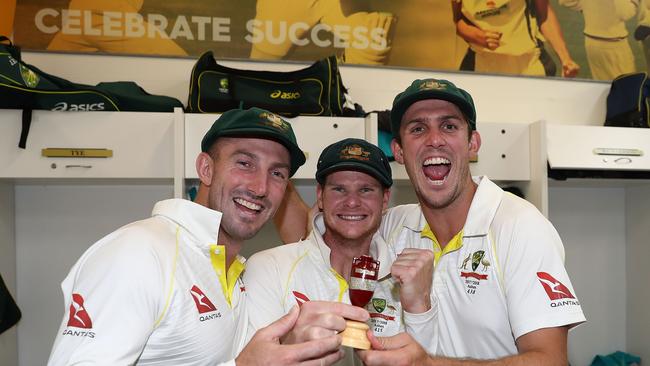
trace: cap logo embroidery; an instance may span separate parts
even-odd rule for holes
[[[288,131],[290,126],[283,119],[276,115],[271,113],[263,112],[259,116],[262,120],[263,124],[270,126],[283,131]]]
[[[72,327],[88,329],[92,329],[92,323],[91,319],[86,310],[84,306],[84,299],[80,294],[74,293],[72,295],[72,302],[69,309],[70,312],[68,321],[67,326]]]
[[[364,149],[363,147],[356,144],[352,144],[354,145],[349,145],[344,147],[340,152],[340,159],[347,159],[345,160],[353,159],[363,161],[368,161],[371,154],[371,152]]]
[[[215,311],[217,310],[216,308],[206,295],[202,291],[202,290],[195,285],[191,288],[190,292],[196,305],[199,314]]]
[[[575,299],[574,295],[570,291],[566,286],[546,272],[537,272],[538,279],[542,285],[550,300],[557,300],[565,298],[570,299]]]
[[[438,90],[442,90],[447,88],[447,85],[433,80],[428,80],[426,81],[425,81],[419,85],[419,90],[432,90],[434,89]]]

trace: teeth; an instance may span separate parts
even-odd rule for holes
[[[249,209],[257,211],[261,210],[262,206],[259,205],[245,200],[241,198],[238,198],[234,199],[235,202]]]
[[[342,220],[357,221],[361,220],[365,217],[361,215],[340,215],[340,218],[344,219]]]
[[[430,158],[426,159],[423,165],[426,166],[430,165],[443,164],[450,164],[450,162],[448,159],[440,157],[432,157],[434,158]]]
[[[439,180],[432,180],[427,177],[427,178],[429,181],[430,182],[434,185],[442,185],[444,183],[445,179]]]

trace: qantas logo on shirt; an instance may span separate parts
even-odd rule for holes
[[[69,309],[70,311],[69,318],[67,326],[88,329],[92,329],[92,323],[91,319],[86,310],[84,306],[84,299],[80,294],[72,293],[72,302]]]
[[[194,285],[190,291],[191,294],[200,316],[199,319],[201,322],[213,319],[220,318],[221,314],[210,300],[203,292],[198,286]],[[212,313],[211,314],[203,315],[200,314]]]
[[[305,302],[310,301],[310,300],[307,296],[302,293],[297,291],[294,291],[292,292],[295,298],[298,305],[301,306]]]
[[[569,299],[575,299],[575,298],[568,288],[549,274],[545,272],[537,272],[537,276],[539,280],[547,294],[550,300],[558,300],[566,298]]]
[[[190,291],[199,313],[200,314],[211,312],[217,310],[213,304],[202,291],[201,289],[194,285]]]
[[[71,327],[85,329],[92,329],[92,321],[85,308],[83,298],[80,294],[72,293],[72,302],[69,309],[69,319],[66,327]],[[64,335],[84,337],[95,338],[95,333],[91,331],[81,330],[74,330],[65,328],[62,334]]]

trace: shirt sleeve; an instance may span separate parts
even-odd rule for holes
[[[258,329],[265,327],[274,321],[286,314],[290,308],[285,303],[285,297],[283,294],[284,283],[281,281],[277,262],[275,257],[266,251],[255,254],[246,262],[246,269],[243,276],[244,283],[246,287],[249,324],[248,341]]]
[[[78,261],[62,284],[65,305],[63,318],[50,356],[49,365],[89,364],[98,365],[134,364],[141,353],[163,310],[164,279],[158,255],[151,245],[148,245],[146,236],[129,231],[115,232],[96,244]]]
[[[550,222],[537,211],[530,210],[519,215],[500,228],[499,258],[502,262],[504,287],[510,322],[515,339],[527,333],[541,328],[556,327],[580,323],[586,320],[564,265],[564,249],[560,237]]]
[[[403,311],[403,315],[405,330],[430,354],[435,354],[435,347],[438,342],[436,338],[437,334],[435,327],[436,322],[435,318],[438,314],[437,303],[432,300],[432,308],[425,312],[418,314]]]

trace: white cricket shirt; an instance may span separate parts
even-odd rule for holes
[[[269,249],[255,254],[249,258],[243,278],[247,289],[250,325],[255,330],[265,326],[289,312],[293,306],[311,300],[342,302],[349,304],[348,283],[330,265],[330,249],[324,241],[322,235],[325,231],[322,214],[318,213],[313,220],[313,229],[308,238],[302,241]],[[378,282],[373,297],[366,306],[370,316],[369,325],[376,336],[391,336],[406,330],[420,342],[433,338],[433,318],[436,311],[435,307],[422,314],[411,314],[402,311],[399,299],[399,288],[392,279]],[[396,252],[379,236],[374,235],[369,253],[380,262],[379,279],[390,273],[390,267],[396,256]],[[342,364],[353,364],[352,353],[346,348],[347,355]]]
[[[216,244],[222,214],[187,200],[171,199],[156,203],[151,218],[126,225],[92,245],[75,264],[62,284],[65,314],[59,329],[48,364],[53,365],[83,364],[104,365],[158,364],[175,365],[214,365],[222,362],[234,366],[233,359],[243,346],[246,328],[244,287],[239,275],[243,269],[243,258],[238,257],[228,270],[228,279],[225,270],[225,248]]]
[[[434,269],[432,294],[438,308],[435,327],[436,337],[427,350],[432,354],[456,358],[493,359],[517,354],[515,340],[526,333],[542,328],[562,326],[584,322],[585,318],[564,266],[564,249],[560,238],[553,226],[532,204],[503,190],[486,177],[474,177],[479,186],[472,201],[466,222],[461,232],[447,244],[443,253],[433,240],[425,236],[428,226],[419,205],[402,205],[389,210],[379,231],[396,250],[406,247],[433,249],[437,259]]]

